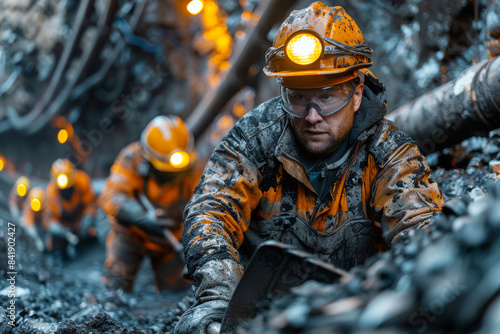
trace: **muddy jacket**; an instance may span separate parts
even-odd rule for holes
[[[32,210],[30,204],[26,203],[23,208],[22,216],[21,220],[24,227],[34,227],[42,230],[46,228],[47,228],[47,224],[44,224],[44,219],[45,217],[44,210],[36,211]]]
[[[107,180],[99,199],[100,205],[106,214],[111,217],[111,225],[114,230],[126,233],[132,237],[146,248],[153,251],[161,251],[169,245],[167,241],[147,234],[136,226],[124,226],[114,219],[122,206],[132,199],[137,200],[142,193],[156,209],[161,211],[161,216],[169,219],[172,223],[171,232],[180,240],[182,233],[182,213],[187,202],[191,196],[201,175],[201,170],[195,168],[190,172],[176,178],[169,182],[162,184],[158,183],[150,173],[147,163],[142,157],[140,142],[134,142],[123,149],[118,156],[111,169],[111,173]]]
[[[89,176],[83,170],[76,170],[75,183],[73,186],[63,190],[58,189],[54,181],[50,181],[47,186],[47,202],[44,211],[46,216],[43,222],[47,224],[46,229],[53,223],[59,222],[64,226],[68,228],[76,235],[80,235],[80,222],[84,215],[95,216],[96,212],[95,194],[92,188]]]
[[[18,217],[22,212],[25,201],[26,203],[27,194],[27,192],[25,196],[19,196],[19,195],[15,186],[10,190],[9,197],[9,207],[11,214],[16,217],[12,217],[16,219],[20,217]]]
[[[366,78],[361,107],[356,113],[352,132],[356,135],[341,166],[325,166],[324,172],[335,171],[327,198],[319,198],[300,160],[294,136],[290,128],[287,115],[281,107],[279,96],[262,104],[239,120],[218,146],[209,160],[201,180],[184,213],[185,222],[183,240],[188,268],[200,285],[205,285],[197,271],[207,264],[223,260],[239,265],[246,250],[253,251],[253,245],[265,240],[272,239],[294,245],[346,270],[360,263],[373,254],[398,243],[398,234],[411,227],[421,226],[429,221],[435,212],[440,211],[443,201],[437,185],[432,179],[428,165],[411,138],[397,129],[393,123],[382,118],[386,112],[384,86],[370,74]]]

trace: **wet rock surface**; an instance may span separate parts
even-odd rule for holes
[[[16,231],[16,264],[15,298],[9,298],[8,290],[5,284],[0,285],[0,333],[122,333],[170,333],[179,317],[194,301],[191,290],[155,292],[153,274],[148,261],[143,262],[143,270],[137,278],[134,293],[107,290],[101,282],[105,252],[104,246],[96,242],[83,245],[77,249],[76,258],[64,261],[46,254],[38,254],[29,239],[20,229]],[[9,302],[15,300],[15,327],[9,326]],[[1,266],[0,271],[2,277],[9,278],[6,266]],[[6,230],[6,220],[0,220],[0,229]],[[6,248],[0,243],[3,252]],[[1,235],[0,241],[6,240]]]

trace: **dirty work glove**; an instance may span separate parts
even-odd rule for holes
[[[40,237],[39,237],[35,227],[34,226],[30,226],[26,228],[26,230],[27,234],[34,240],[35,244],[36,247],[39,252],[43,252],[43,251],[45,247],[43,242]]]
[[[80,236],[84,239],[92,236],[91,233],[91,229],[93,229],[95,224],[95,219],[93,216],[89,215],[84,215],[81,220],[80,225]],[[94,237],[95,235],[95,229],[94,231]]]
[[[39,252],[43,252],[45,250],[45,246],[43,241],[40,238],[36,238],[35,241],[35,245],[37,249]]]
[[[174,332],[176,334],[208,334],[207,328],[214,322],[221,323],[229,302],[221,299],[217,299],[201,303],[197,302],[183,314],[176,326]]]
[[[145,232],[150,235],[160,237],[164,237],[163,231],[166,226],[158,224],[156,220],[156,216],[144,210],[137,200],[130,199],[123,202],[121,208],[115,216],[119,223],[125,226],[136,226],[140,228]]]
[[[13,219],[14,220],[18,220],[20,217],[21,216],[20,211],[17,207],[10,207],[10,212]]]
[[[71,244],[74,245],[78,244],[79,240],[78,236],[77,236],[71,232],[70,231],[66,231],[65,236],[66,240]]]
[[[226,259],[227,260],[213,260],[206,263],[199,269],[196,270],[193,275],[196,289],[195,293],[196,303],[187,310],[179,320],[174,330],[174,334],[208,334],[207,329],[213,322],[221,323],[230,299],[237,284],[243,273],[243,267],[234,261]]]
[[[79,238],[74,234],[71,232],[60,223],[56,222],[57,223],[51,223],[48,230],[52,235],[59,237],[64,238],[71,244],[75,245],[79,242]]]

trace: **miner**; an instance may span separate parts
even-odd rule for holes
[[[139,141],[131,143],[122,150],[115,161],[98,202],[110,219],[111,229],[106,240],[107,250],[104,283],[109,289],[122,289],[128,292],[133,290],[133,284],[143,258],[150,257],[154,272],[157,290],[184,288],[188,283],[182,276],[184,265],[180,240],[182,233],[182,212],[200,177],[203,165],[197,166],[193,135],[183,121],[178,116],[156,116],[143,130]]]
[[[412,139],[384,118],[387,110],[384,85],[367,69],[371,64],[372,49],[367,45],[357,24],[342,7],[328,7],[318,1],[304,9],[293,11],[279,29],[272,46],[266,53],[265,75],[277,78],[281,95],[262,104],[239,120],[214,151],[207,165],[197,188],[184,213],[183,242],[187,267],[195,282],[194,289],[196,302],[181,318],[176,327],[176,333],[204,333],[211,322],[220,322],[235,286],[244,272],[245,261],[259,242],[272,239],[296,246],[339,268],[347,269],[363,263],[369,256],[396,246],[409,228],[423,228],[440,208],[444,202],[437,185],[432,179],[429,166]]]
[[[77,168],[72,162],[67,159],[58,159],[51,165],[50,180],[46,188],[47,198],[44,221],[47,226],[47,241],[46,243],[48,250],[60,251],[70,256],[75,255],[65,253],[66,250],[74,250],[74,246],[82,239],[87,239],[95,236],[96,197],[90,179],[86,172]]]
[[[25,176],[20,176],[16,181],[9,194],[9,210],[13,220],[17,221],[21,216],[23,208],[25,202],[30,188],[30,184],[29,179]]]
[[[21,221],[21,225],[33,241],[36,248],[39,252],[45,251],[45,237],[47,225],[44,222],[44,211],[46,204],[46,198],[44,190],[39,187],[32,187],[27,195],[27,199],[23,206],[22,215],[20,219]]]

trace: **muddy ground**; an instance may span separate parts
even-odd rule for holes
[[[190,290],[155,293],[154,288],[154,280],[149,262],[145,261],[136,282],[133,293],[116,292],[107,290],[101,283],[105,253],[105,248],[100,242],[94,241],[78,246],[76,258],[62,261],[52,259],[49,255],[38,253],[30,242],[29,238],[17,228],[16,237],[16,260],[15,303],[17,327],[11,330],[3,321],[0,333],[38,333],[144,333],[133,328],[144,330],[148,333],[162,333],[169,332],[177,316],[185,310],[192,301]],[[0,302],[5,310],[9,304],[8,291],[5,287],[0,293]],[[2,266],[2,277],[9,277],[4,266]],[[6,230],[6,223],[2,219],[2,228]],[[2,287],[7,285],[2,283]]]

